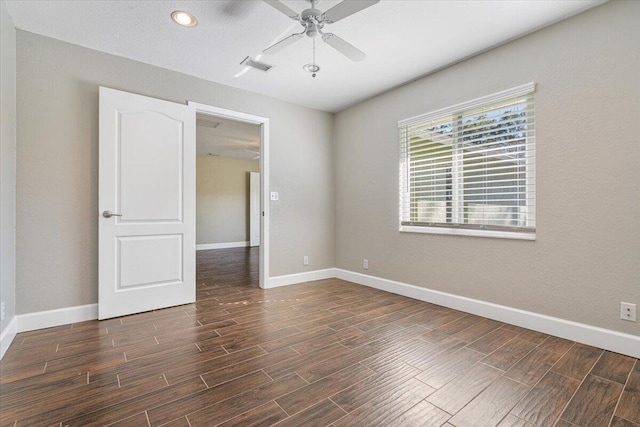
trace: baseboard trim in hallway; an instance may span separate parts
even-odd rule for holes
[[[240,242],[231,242],[221,243],[203,244],[199,244],[195,246],[197,251],[203,250],[220,249],[226,249],[244,247],[249,247],[250,243],[249,241],[242,241]]]

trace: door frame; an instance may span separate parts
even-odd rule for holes
[[[259,125],[260,129],[260,202],[262,214],[261,219],[261,225],[259,257],[259,284],[260,288],[264,289],[268,288],[269,270],[269,195],[268,191],[269,187],[269,119],[264,117],[249,114],[227,109],[194,102],[189,100],[186,104],[194,109],[194,114],[200,113],[232,120]]]
[[[260,188],[260,172],[249,172],[249,207],[249,247],[260,246],[260,240],[259,235],[261,230],[260,221],[261,217],[260,200],[261,189]],[[256,225],[255,216],[255,211],[256,207],[258,211],[258,220]],[[258,234],[258,239],[253,239],[256,231]],[[255,204],[256,192],[258,192],[257,197],[257,207]],[[255,180],[257,174],[258,180]]]

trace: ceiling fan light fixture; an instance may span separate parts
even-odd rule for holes
[[[321,71],[320,70],[320,68],[318,65],[314,64],[307,64],[302,67],[304,71],[306,71],[312,74],[312,77],[316,77],[317,72]]]
[[[304,70],[311,73],[315,73],[319,71],[320,69],[321,68],[317,65],[313,64],[307,64],[303,66],[303,68]]]
[[[319,29],[317,24],[313,22],[312,22],[308,24],[306,30],[306,34],[307,36],[312,38],[317,36],[319,32]]]
[[[197,25],[198,21],[195,16],[188,12],[179,10],[171,12],[171,17],[173,21],[182,26],[187,27],[193,27]]]

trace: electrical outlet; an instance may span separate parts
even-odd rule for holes
[[[0,321],[3,321],[5,317],[5,303],[3,300],[0,304]]]
[[[308,256],[304,256],[303,259],[303,264],[304,266],[308,266],[309,264],[309,258]]]
[[[621,319],[635,322],[636,320],[636,304],[621,302]]]
[[[363,268],[366,270],[368,270],[369,266],[368,259],[363,259]]]

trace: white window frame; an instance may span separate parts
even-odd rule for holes
[[[403,225],[404,205],[410,198],[410,194],[404,187],[404,182],[408,180],[409,170],[402,152],[400,154],[400,181],[399,194],[400,198],[399,231],[404,232],[468,236],[530,240],[536,240],[535,203],[527,207],[532,215],[527,215],[527,231],[509,231],[479,228],[467,228],[462,224],[455,224],[461,222],[460,215],[463,210],[457,208],[463,203],[462,189],[463,184],[460,172],[462,159],[458,148],[454,143],[452,167],[452,174],[454,178],[452,199],[454,220],[456,223],[447,224],[419,225]],[[464,112],[497,103],[507,99],[529,95],[535,92],[535,83],[530,83],[431,112],[399,121],[398,126],[401,131],[406,127],[449,117],[454,121]],[[526,158],[526,184],[528,189],[527,198],[531,195],[535,201],[535,171],[531,172],[530,168],[535,165],[535,158]],[[535,144],[534,128],[527,130],[527,140]],[[402,151],[402,136],[399,144]]]

